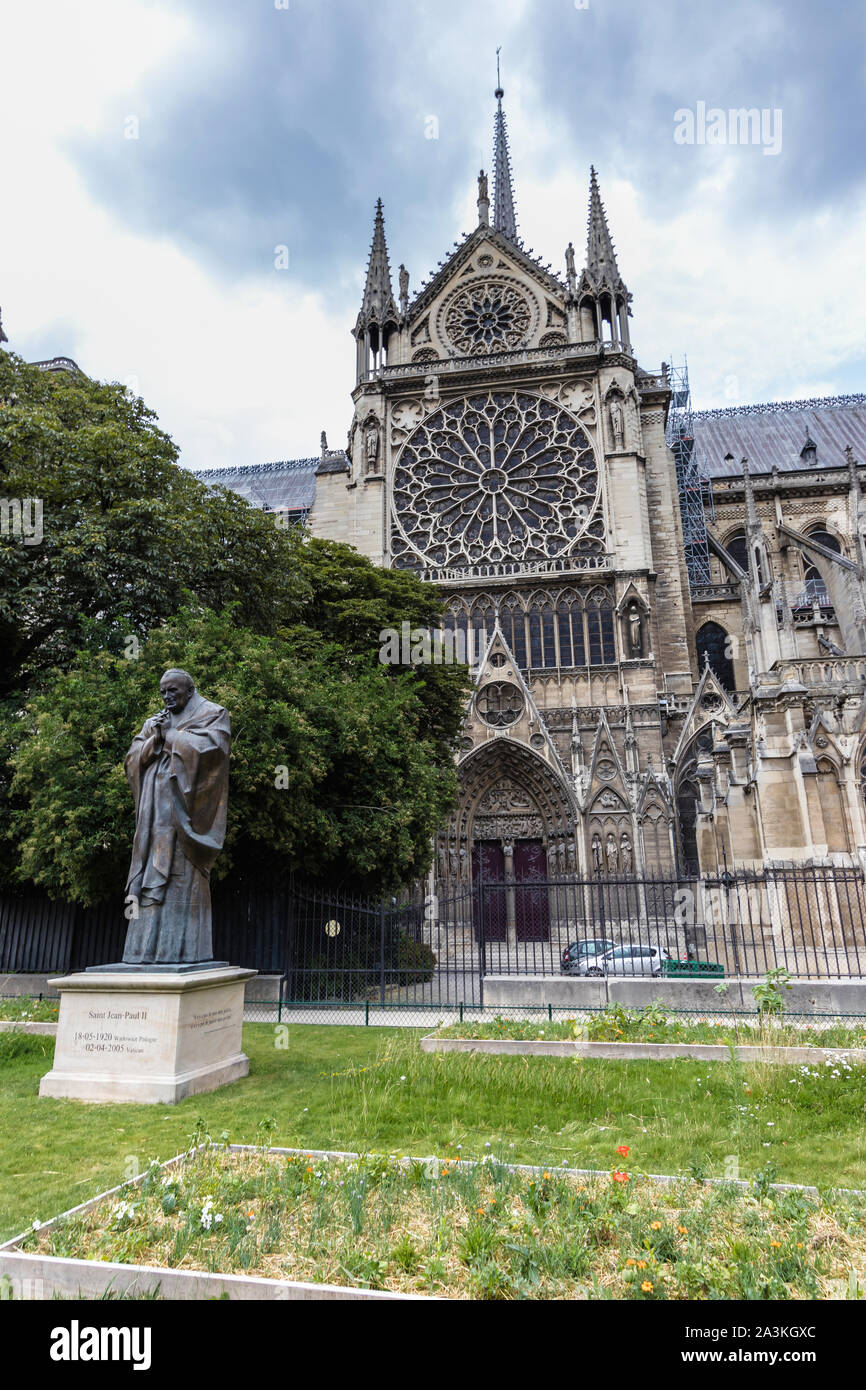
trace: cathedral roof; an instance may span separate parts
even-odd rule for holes
[[[254,506],[290,510],[307,511],[312,507],[316,491],[315,476],[321,461],[318,457],[210,470],[194,470],[194,476],[208,486],[222,486],[242,496]]]
[[[850,445],[856,458],[866,462],[866,394],[780,402],[694,412],[691,417],[695,441],[695,454],[699,458],[701,471],[712,478],[743,474],[741,460],[746,456],[752,475],[770,473],[775,466],[779,471],[804,471],[803,442],[807,435],[816,444],[817,458],[810,468],[837,468],[846,466],[845,449]],[[733,458],[733,464],[724,459],[729,453]]]

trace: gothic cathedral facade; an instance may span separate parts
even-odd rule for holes
[[[480,864],[488,878],[515,879],[606,873],[688,878],[732,865],[821,861],[856,864],[866,842],[863,789],[866,666],[866,566],[858,463],[834,435],[821,462],[806,447],[789,466],[786,430],[803,424],[771,408],[708,412],[694,427],[710,454],[768,421],[779,455],[769,470],[715,458],[716,488],[699,498],[706,573],[688,564],[694,522],[684,528],[683,487],[668,428],[676,393],[669,369],[642,369],[630,345],[631,296],[620,272],[595,172],[590,176],[586,261],[580,269],[569,244],[561,276],[542,264],[519,238],[501,88],[497,95],[493,187],[478,176],[478,223],[413,297],[402,265],[395,299],[381,203],[377,207],[363,303],[354,330],[357,350],[353,416],[347,450],[322,449],[309,524],[314,533],[351,544],[377,564],[408,568],[442,592],[446,631],[473,656],[473,682],[458,753],[459,800],[437,843],[439,875],[469,881]],[[866,431],[862,398],[842,398],[843,423]],[[817,401],[805,423],[813,431],[833,423]]]

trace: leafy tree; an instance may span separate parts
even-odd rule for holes
[[[159,677],[167,666],[186,665],[205,694],[228,707],[234,726],[229,833],[217,872],[243,876],[295,868],[373,888],[417,877],[429,864],[431,838],[454,796],[453,749],[467,683],[464,668],[431,665],[405,669],[378,663],[381,629],[437,626],[443,605],[436,592],[409,574],[376,568],[352,549],[281,527],[230,491],[206,488],[176,464],[177,450],[142,401],[130,398],[121,386],[39,371],[0,351],[0,495],[44,499],[44,538],[39,546],[0,536],[0,882],[33,882],[85,903],[122,891],[132,828],[132,807],[121,764],[131,738],[155,706]],[[290,769],[286,791],[274,785],[280,764]]]
[[[217,873],[239,879],[296,870],[363,888],[394,886],[422,875],[430,865],[431,838],[447,813],[455,792],[453,741],[459,722],[465,674],[455,667],[440,669],[452,712],[447,727],[432,728],[425,704],[425,684],[413,667],[398,671],[349,656],[345,647],[311,639],[309,629],[268,637],[238,626],[232,608],[219,613],[190,608],[150,634],[136,660],[90,652],[54,677],[28,706],[12,755],[14,807],[5,834],[16,845],[17,879],[42,885],[53,894],[88,903],[122,892],[134,823],[122,761],[132,737],[157,706],[158,677],[170,666],[189,668],[204,696],[228,707],[233,725],[228,831]]]
[[[155,422],[155,414],[121,387],[63,373],[45,373],[0,350],[0,495],[42,500],[44,536],[40,544],[26,545],[13,535],[0,536],[0,694],[27,688],[49,667],[66,663],[83,647],[120,651],[178,610],[185,590],[210,607],[238,603],[238,620],[266,632],[293,615],[305,599],[301,571],[292,562],[294,542],[270,517],[224,489],[209,489],[177,464],[177,448]]]

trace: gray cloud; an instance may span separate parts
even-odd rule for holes
[[[518,220],[541,256],[560,266],[569,235],[582,250],[589,163],[598,165],[625,276],[635,294],[635,341],[645,366],[686,349],[714,404],[730,374],[739,377],[738,399],[855,382],[862,345],[857,300],[858,253],[849,233],[860,224],[866,153],[861,71],[866,17],[846,5],[828,15],[808,0],[656,0],[591,0],[585,10],[566,0],[294,0],[285,11],[269,0],[170,0],[169,14],[187,21],[192,38],[128,69],[146,75],[119,91],[142,11],[130,4],[128,43],[123,27],[126,0],[116,0],[120,17],[99,103],[57,81],[58,51],[44,129],[31,130],[24,87],[13,109],[30,164],[19,174],[20,257],[31,303],[44,301],[45,342],[83,355],[82,365],[121,376],[127,363],[197,463],[311,451],[322,424],[347,413],[352,357],[348,333],[357,311],[377,195],[383,196],[392,267],[405,260],[415,289],[473,220],[474,180],[480,163],[490,170],[496,46],[502,44],[507,109],[516,169]],[[776,159],[753,148],[722,151],[673,143],[674,111],[701,102],[722,107],[782,107],[784,148]],[[50,222],[25,182],[58,148],[81,180],[88,204],[114,218],[116,237],[72,199],[61,264],[40,241]],[[239,368],[228,390],[212,346],[223,322]],[[270,370],[279,384],[289,363],[295,388],[289,402],[262,382]],[[816,317],[810,322],[796,289],[801,281],[817,284]],[[291,253],[291,274],[275,276],[274,247],[285,242]],[[125,258],[124,233],[138,233],[139,270]],[[44,64],[37,36],[25,68],[41,76]],[[133,113],[140,120],[140,139],[123,139],[123,121]],[[92,303],[78,293],[88,259],[95,292]],[[834,276],[844,281],[846,313],[837,312]],[[188,274],[173,247],[200,266],[202,277]],[[438,140],[424,139],[429,116],[439,122]],[[42,285],[46,254],[58,285]],[[61,131],[65,111],[75,135]]]
[[[505,44],[510,80],[533,86],[538,104],[562,130],[583,192],[585,166],[592,160],[607,174],[620,173],[656,202],[687,198],[712,152],[673,144],[673,112],[682,106],[781,107],[784,149],[778,159],[741,149],[729,217],[767,219],[846,199],[864,184],[866,113],[860,88],[866,19],[858,6],[822,11],[809,0],[735,0],[713,7],[680,0],[649,6],[642,0],[591,0],[588,10],[576,10],[572,0],[537,0],[518,15],[489,0],[467,7],[456,0],[380,0],[372,7],[355,0],[292,0],[289,11],[217,0],[175,0],[175,6],[194,21],[201,40],[182,66],[165,69],[129,99],[141,107],[141,139],[122,141],[115,128],[75,145],[75,159],[93,194],[130,226],[149,234],[168,236],[228,276],[269,271],[277,242],[291,247],[293,277],[306,286],[339,288],[364,258],[376,195],[385,198],[392,254],[439,257],[459,230],[448,225],[448,205],[460,195],[490,143],[494,47]],[[439,140],[423,139],[427,113],[440,118]],[[541,151],[540,164],[555,165],[557,151]],[[520,149],[520,129],[511,118],[515,146]]]

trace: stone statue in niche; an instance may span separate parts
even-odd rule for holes
[[[376,473],[379,454],[379,429],[376,421],[372,420],[366,425],[364,437],[366,468],[367,473]]]
[[[601,872],[603,867],[603,849],[600,837],[596,832],[592,839],[592,855],[595,868],[597,872]]]
[[[127,912],[131,914],[123,956],[124,964],[140,966],[208,962],[213,959],[210,871],[223,845],[226,826],[231,729],[228,711],[199,694],[187,672],[173,669],[164,673],[159,686],[164,708],[146,721],[128,751],[124,767],[134,800],[136,818],[132,857],[126,889]]]
[[[624,449],[625,421],[623,409],[619,400],[615,396],[610,404],[609,411],[611,431],[614,449],[619,450]]]
[[[633,600],[628,607],[627,616],[628,650],[631,657],[638,658],[643,656],[643,628],[642,615],[639,605]]]
[[[623,833],[621,837],[620,849],[621,851],[621,869],[624,874],[628,874],[632,872],[632,845],[629,837],[627,833]]]
[[[616,874],[618,865],[618,850],[615,838],[612,832],[608,832],[606,843],[606,855],[607,869],[610,874]]]

